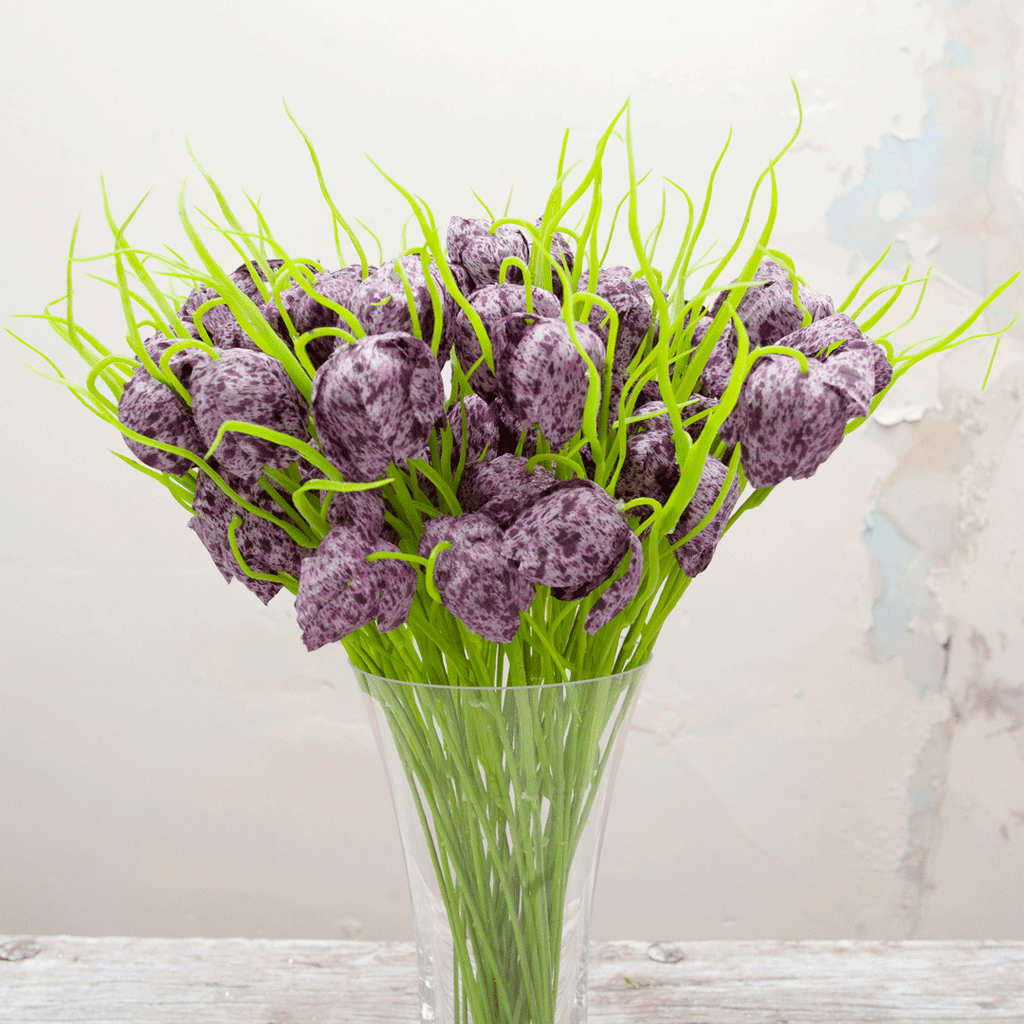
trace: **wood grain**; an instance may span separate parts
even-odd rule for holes
[[[598,943],[592,947],[590,1024],[869,1024],[966,1024],[995,1021],[1024,1023],[1024,942],[762,942]],[[225,939],[93,938],[61,936],[0,936],[0,946],[32,939],[40,951],[21,959],[0,960],[0,1021],[4,1024],[127,1024],[414,1024],[418,1019],[415,954],[409,943]]]

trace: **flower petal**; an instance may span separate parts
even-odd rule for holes
[[[557,588],[559,592],[554,594],[559,600],[574,600],[589,593],[612,574],[630,544],[629,537],[632,533],[629,523],[612,498],[601,488],[589,480],[572,480],[559,482],[522,512],[505,533],[501,555],[530,582]]]
[[[595,602],[587,616],[584,627],[587,634],[594,634],[626,608],[636,595],[641,580],[643,568],[643,549],[639,537],[630,530],[629,549],[631,553],[629,566],[623,576],[613,582]]]
[[[139,366],[125,385],[118,404],[118,419],[127,428],[160,442],[173,445],[202,455],[206,449],[190,410],[171,388],[151,376],[145,367]],[[187,459],[155,448],[125,436],[125,443],[141,462],[159,471],[180,474],[187,472],[194,464]]]
[[[278,360],[265,353],[233,348],[222,353],[219,359],[209,359],[197,365],[192,375],[193,415],[204,443],[210,446],[223,422],[235,420],[262,426],[306,440],[307,436],[308,406]],[[227,433],[217,449],[216,458],[235,475],[248,480],[258,479],[266,465],[283,470],[297,459],[296,452],[289,447],[241,433]]]
[[[406,622],[415,596],[418,580],[418,574],[415,568],[407,562],[399,559],[381,559],[372,563],[377,567],[380,586],[379,608],[376,619],[377,630],[383,633],[394,629]],[[373,550],[379,551],[398,552],[400,548],[384,540],[378,540]]]
[[[465,512],[481,512],[505,529],[514,521],[521,511],[558,481],[555,475],[542,466],[537,466],[528,474],[526,470],[528,459],[510,454],[504,454],[486,462],[467,463],[456,495]]]
[[[370,481],[382,475],[391,461],[419,456],[425,447],[434,424],[444,415],[444,386],[439,367],[426,343],[409,334],[397,332],[366,337],[337,350],[317,371],[312,388],[312,410],[317,432],[325,454],[340,467],[348,481]]]
[[[379,612],[381,586],[376,564],[365,562],[366,556],[372,549],[359,529],[341,526],[332,529],[324,538],[314,553],[302,560],[295,606],[298,624],[303,629],[303,641],[309,651],[338,640],[373,620]]]
[[[580,428],[590,383],[588,367],[570,336],[568,326],[563,320],[554,318],[536,318],[530,324],[527,317],[510,317],[503,321],[499,332],[504,331],[504,344],[498,372],[498,414],[513,433],[537,425],[553,449],[561,448]],[[574,328],[578,342],[600,374],[604,368],[605,346],[603,340],[585,324],[575,323]]]
[[[727,495],[721,506],[703,530],[675,550],[676,559],[684,573],[691,579],[708,567],[726,524],[734,509],[740,494],[739,480],[734,477]],[[670,543],[681,539],[701,522],[717,499],[728,473],[728,468],[722,461],[710,456],[704,465],[696,491],[674,531],[668,538]]]

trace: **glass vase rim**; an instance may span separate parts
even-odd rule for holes
[[[653,659],[653,655],[639,665],[602,676],[596,676],[580,679],[536,683],[491,685],[487,686],[424,682],[416,682],[384,676],[360,669],[349,660],[349,664],[353,671],[363,678],[414,687],[424,687],[436,690],[445,690],[465,692],[473,692],[477,691],[490,692],[537,690],[544,688],[566,687],[597,683],[630,675],[644,673],[650,666]]]

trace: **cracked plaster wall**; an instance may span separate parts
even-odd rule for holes
[[[602,858],[594,934],[609,938],[1024,937],[1024,344],[1018,327],[1004,338],[984,396],[978,394],[991,349],[976,342],[913,375],[810,481],[786,484],[733,530],[664,632],[626,750]],[[408,937],[407,895],[388,798],[365,716],[339,651],[305,655],[283,602],[261,608],[237,586],[225,589],[158,493],[127,479],[104,451],[116,441],[47,383],[22,379],[4,408],[6,436],[18,438],[4,492],[3,693],[0,706],[0,932]],[[781,69],[791,71],[804,96],[805,132],[780,169],[779,244],[813,285],[840,296],[894,237],[886,273],[936,271],[915,338],[963,320],[981,294],[1024,264],[1024,17],[1021,3],[929,0],[821,5],[774,1],[733,5],[732,36],[723,41],[719,14],[686,5],[643,5],[666,25],[654,41],[604,7],[590,28],[545,4],[552,40],[583,32],[578,102],[530,112],[506,77],[519,68],[548,97],[560,94],[561,50],[509,23],[498,26],[510,59],[498,73],[487,54],[495,41],[453,2],[429,25],[407,8],[390,44],[411,63],[427,43],[446,58],[422,70],[431,88],[386,78],[346,107],[344,134],[398,167],[407,151],[453,153],[478,191],[503,196],[514,166],[519,195],[547,178],[564,125],[582,123],[587,145],[628,91],[655,169],[698,189],[726,122],[735,124],[734,148],[719,185],[726,204],[744,204],[751,170],[790,130],[796,112]],[[314,76],[309,119],[330,124],[331,65],[341,45],[366,82],[378,80],[373,48],[384,23],[369,8],[340,20],[328,6],[308,3],[301,12],[317,25],[322,57],[310,64],[305,32],[264,4],[208,4],[209,25],[236,45],[203,62],[168,24],[147,44],[195,73],[137,84],[151,112],[124,127],[113,60],[93,62],[74,85],[75,54],[105,51],[91,23],[46,6],[8,19],[18,39],[0,96],[14,144],[0,158],[10,200],[3,201],[2,313],[38,308],[55,294],[69,225],[82,209],[84,240],[100,250],[93,171],[101,165],[121,207],[152,186],[170,208],[185,171],[177,139],[186,131],[227,182],[289,199],[276,212],[303,233],[322,213],[289,194],[297,166],[271,115],[223,106],[246,72],[242,55]],[[349,145],[326,139],[320,156],[371,211],[370,224],[395,238],[405,212],[347,163]],[[411,171],[438,211],[466,213],[465,181],[428,161]],[[145,17],[110,3],[121,44],[130,50]],[[993,330],[1023,305],[1018,284],[986,316]],[[140,216],[147,238],[171,236],[174,211]],[[84,294],[81,309],[114,336],[118,319]],[[25,425],[43,415],[61,442],[40,441]],[[416,114],[401,145],[381,125]],[[239,158],[262,132],[273,144]],[[25,373],[4,351],[6,377]]]

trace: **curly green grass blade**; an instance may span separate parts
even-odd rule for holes
[[[836,307],[836,312],[843,312],[850,307],[860,290],[867,281],[881,265],[890,251],[894,243],[890,242],[883,253],[860,278],[840,305]]]

